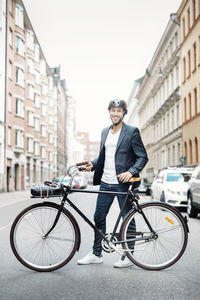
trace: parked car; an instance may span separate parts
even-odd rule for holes
[[[52,182],[59,183],[61,183],[67,186],[68,184],[69,186],[70,177],[69,176],[65,176],[63,177],[62,175],[61,177],[53,178]]]
[[[87,182],[85,178],[81,176],[75,176],[72,183],[72,187],[78,189],[82,189],[87,187]],[[61,183],[67,186],[68,184],[69,186],[70,177],[68,176],[61,177],[63,176],[56,178],[55,177],[52,181],[57,183]]]
[[[76,186],[76,188],[78,188],[82,189],[87,188],[87,180],[82,176],[75,176],[74,178],[74,182]]]
[[[146,178],[142,178],[141,182],[138,188],[135,189],[136,192],[141,193],[145,193],[146,195],[150,195],[151,190],[150,189],[150,185],[147,180]]]
[[[154,200],[156,200],[168,203],[173,206],[178,207],[182,207],[186,208],[187,206],[187,195],[188,189],[189,187],[188,182],[192,175],[193,169],[194,168],[168,168],[160,171],[157,178],[155,178],[151,186],[151,195]]]
[[[187,197],[187,212],[189,216],[194,218],[197,217],[198,213],[200,213],[200,165],[196,167],[189,182],[188,181],[189,187]]]

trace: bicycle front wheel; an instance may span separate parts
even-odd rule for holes
[[[60,268],[70,261],[79,246],[80,239],[79,228],[73,216],[65,209],[63,209],[59,218],[58,222],[53,230],[49,234],[46,238],[45,235],[52,226],[53,224],[59,209],[59,205],[52,203],[45,203],[45,202],[30,206],[21,212],[16,218],[11,228],[10,239],[11,247],[17,259],[25,266],[33,270],[47,272]]]
[[[166,204],[158,202],[154,202],[141,205],[141,208],[151,226],[155,233],[151,232],[144,218],[140,212],[135,210],[131,211],[124,220],[121,229],[121,238],[123,242],[122,245],[125,250],[129,259],[135,264],[140,267],[149,270],[160,270],[169,267],[178,261],[183,254],[187,245],[188,235],[187,226],[181,214],[174,208]]]

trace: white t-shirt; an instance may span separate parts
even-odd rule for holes
[[[119,183],[117,179],[115,167],[115,156],[116,148],[118,140],[120,133],[121,130],[114,134],[110,130],[107,137],[105,144],[105,158],[104,169],[102,179],[103,182],[111,184],[117,184]]]

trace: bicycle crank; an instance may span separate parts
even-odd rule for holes
[[[104,252],[105,251],[107,253],[111,253],[115,251],[115,249],[111,248],[106,241],[107,240],[102,239],[101,242],[101,246]],[[118,244],[115,244],[119,241],[118,240],[116,236],[114,236],[112,242],[113,243],[116,245]],[[105,236],[109,241],[112,234],[110,233],[106,233]]]

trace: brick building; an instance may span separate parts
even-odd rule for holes
[[[99,153],[99,151],[100,143],[95,141],[90,141],[89,137],[89,133],[87,132],[77,132],[77,136],[80,141],[84,146],[84,160],[86,161],[90,161],[98,157]]]
[[[66,118],[67,102],[65,82],[60,79],[60,68],[51,69],[48,64],[45,58],[34,30],[21,0],[9,0],[7,3],[7,41],[6,64],[6,108],[6,115],[5,164],[5,173],[6,177],[4,190],[10,191],[23,189],[35,183],[45,180],[49,180],[56,176],[61,175],[66,164]]]
[[[182,127],[183,153],[185,159],[185,163],[189,165],[194,165],[200,162],[200,0],[183,0],[179,8],[178,13],[180,22],[181,44],[181,60],[182,66],[181,75],[181,98],[183,110],[183,123]]]

